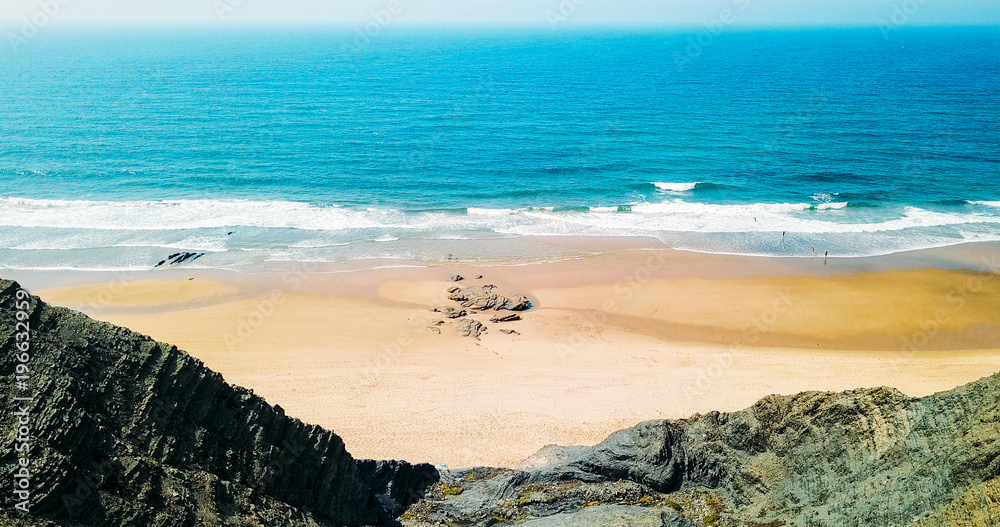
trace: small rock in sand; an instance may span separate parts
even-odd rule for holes
[[[512,335],[520,335],[520,333],[512,329],[500,329],[500,332],[505,334]]]
[[[498,323],[501,322],[509,322],[514,321],[521,320],[521,316],[516,313],[509,313],[502,315],[498,315],[491,317],[490,322]]]
[[[467,315],[467,311],[449,307],[445,309],[444,314],[447,318],[454,319],[463,317]]]
[[[460,335],[472,337],[478,339],[481,334],[487,330],[486,326],[472,319],[463,319],[456,324],[456,327]]]
[[[464,278],[462,275],[456,274],[449,279],[454,282],[458,282],[464,280]]]

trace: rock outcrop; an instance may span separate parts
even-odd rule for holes
[[[390,461],[360,460],[358,464],[360,475],[375,490],[380,501],[388,512],[396,516],[402,513],[414,503],[418,501],[428,489],[439,480],[439,476],[435,468],[428,464],[412,465],[404,461]]]
[[[594,447],[546,447],[515,471],[478,469],[444,474],[452,495],[432,492],[406,514],[407,525],[491,525],[499,520],[535,526],[580,525],[613,525],[615,517],[626,518],[626,525],[760,526],[825,526],[1000,525],[998,478],[1000,474],[1000,373],[948,392],[916,399],[889,388],[862,389],[839,393],[808,392],[792,396],[769,396],[741,412],[698,414],[689,419],[652,421],[615,433]]]
[[[158,262],[154,267],[158,268],[165,265],[170,266],[179,265],[185,263],[190,263],[204,256],[207,253],[183,252],[173,253],[166,258]]]
[[[431,312],[442,313],[447,319],[460,319],[453,325],[460,335],[479,339],[480,335],[487,331],[487,327],[481,322],[472,318],[463,319],[467,316],[475,316],[486,310],[505,311],[523,311],[533,308],[530,299],[524,295],[518,295],[512,298],[508,298],[498,293],[495,285],[488,285],[464,287],[454,286],[447,287],[448,299],[470,310],[447,307],[443,308],[437,307],[433,308]],[[515,312],[497,314],[488,320],[492,323],[511,322],[521,320],[521,315]],[[520,334],[515,331],[502,329],[500,333],[509,334]],[[430,330],[440,333],[440,329],[432,326]],[[477,275],[477,279],[481,279],[482,275]]]
[[[512,298],[508,298],[496,292],[496,285],[483,285],[454,289],[450,289],[448,299],[458,302],[464,307],[480,311],[491,309],[498,310],[522,311],[531,308],[531,302],[525,295],[519,295]]]
[[[289,417],[248,390],[228,385],[221,376],[175,347],[63,308],[50,307],[33,296],[18,306],[18,284],[0,280],[0,376],[5,379],[4,417],[0,422],[0,481],[13,482],[19,455],[13,448],[18,431],[12,415],[21,408],[15,397],[33,397],[25,409],[30,415],[30,516],[14,510],[19,498],[6,491],[0,494],[0,526],[212,526],[247,525],[286,526],[394,525],[394,517],[439,478],[432,466],[392,462],[355,461],[336,434]],[[27,312],[30,325],[30,373],[26,386],[5,382],[15,376],[18,323],[18,310]]]
[[[467,312],[463,309],[458,309],[451,307],[447,307],[443,312],[445,317],[451,319],[460,318],[466,316]]]
[[[486,327],[478,321],[471,319],[462,319],[456,324],[456,328],[459,334],[463,336],[472,337],[478,339],[482,333],[486,331]]]
[[[520,315],[516,313],[509,313],[502,315],[496,315],[490,318],[490,322],[496,323],[509,322],[521,320]]]

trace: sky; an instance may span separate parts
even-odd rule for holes
[[[560,27],[607,25],[701,26],[721,23],[730,26],[878,26],[882,24],[943,25],[1000,25],[1000,0],[0,0],[0,25],[20,24],[32,19],[53,24],[234,24],[364,24],[381,20],[396,25],[449,25],[462,26],[505,25]]]

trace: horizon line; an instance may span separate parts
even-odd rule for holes
[[[312,22],[304,21],[210,20],[181,21],[67,21],[46,29],[96,28],[137,29],[162,28],[166,29],[181,28],[202,28],[227,29],[245,27],[284,29],[353,29],[372,20]],[[553,28],[546,22],[515,22],[493,23],[477,21],[456,22],[397,21],[384,27],[385,30],[400,29],[501,30],[516,29],[544,29],[549,32],[571,31],[581,29],[638,30],[679,29],[706,29],[707,23],[607,23],[581,22],[569,23]],[[726,30],[737,29],[795,29],[799,30],[820,29],[878,29],[884,22],[868,23],[735,23],[726,26]],[[954,22],[934,23],[907,23],[905,27],[918,29],[923,28],[995,28],[1000,30],[1000,22]],[[18,20],[0,19],[0,30],[15,28],[26,22],[23,18]]]

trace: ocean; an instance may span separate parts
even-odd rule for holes
[[[531,241],[550,236],[649,236],[682,250],[769,256],[867,256],[1000,238],[1000,28],[960,28],[729,30],[705,39],[698,29],[537,31],[396,30],[361,40],[353,28],[299,30],[229,29],[70,30],[53,27],[0,57],[0,269],[150,269],[177,252],[205,253],[180,265],[228,269],[293,268],[303,262],[423,265],[441,261],[518,263],[579,256],[577,252]]]

